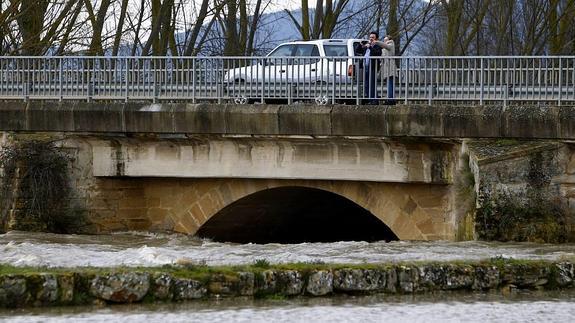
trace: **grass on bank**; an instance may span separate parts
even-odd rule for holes
[[[180,278],[195,279],[201,281],[206,281],[213,275],[217,274],[229,276],[236,276],[238,272],[247,272],[260,273],[267,270],[292,270],[305,273],[317,270],[356,269],[385,269],[397,266],[436,266],[455,265],[464,266],[493,265],[503,269],[504,266],[513,265],[520,265],[543,266],[564,261],[575,262],[575,257],[564,257],[557,261],[504,258],[499,256],[490,259],[475,261],[464,260],[446,261],[424,261],[356,264],[329,264],[317,262],[271,264],[266,260],[260,260],[248,265],[214,266],[208,266],[204,264],[166,265],[159,267],[74,267],[70,268],[58,267],[21,267],[4,264],[0,264],[0,276],[7,275],[21,275],[47,273],[58,274],[66,274],[81,273],[89,275],[98,275],[122,272],[146,272],[151,274],[158,273],[165,273]]]

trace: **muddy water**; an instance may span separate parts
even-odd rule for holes
[[[480,294],[464,295],[451,293],[430,295],[400,296],[378,295],[371,296],[320,298],[322,299],[302,298],[282,300],[250,300],[232,299],[217,301],[172,304],[93,307],[9,310],[0,311],[0,321],[5,322],[119,322],[127,323],[136,322],[361,322],[549,322],[575,322],[575,291],[564,292],[523,292],[504,296],[500,294]]]
[[[92,236],[86,235],[59,235],[42,233],[10,232],[0,236],[0,263],[22,266],[55,266],[60,267],[93,266],[111,267],[118,266],[159,266],[185,260],[204,262],[211,265],[249,264],[258,259],[265,259],[272,263],[311,262],[340,263],[367,263],[430,260],[442,261],[457,260],[477,260],[498,257],[521,259],[538,259],[555,260],[575,256],[575,244],[554,245],[550,244],[475,242],[412,242],[404,241],[367,243],[363,242],[308,243],[286,245],[278,244],[241,244],[219,243],[197,239],[183,235],[128,233]]]

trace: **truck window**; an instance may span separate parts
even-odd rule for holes
[[[268,57],[287,57],[292,56],[293,52],[294,45],[291,45],[288,44],[280,46],[273,51],[269,54],[268,53]]]
[[[320,55],[319,49],[317,45],[309,44],[297,44],[296,47],[295,51],[294,56],[305,57],[319,57]],[[295,64],[310,64],[319,61],[319,59],[313,59],[303,58],[296,61],[295,60]]]
[[[334,56],[339,57],[343,57],[348,56],[347,50],[347,46],[343,45],[324,45],[324,47],[325,53],[327,57],[332,57]]]

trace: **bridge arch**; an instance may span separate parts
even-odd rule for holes
[[[196,234],[201,237],[210,238],[215,241],[245,243],[292,243],[315,242],[399,240],[389,227],[368,211],[355,203],[337,194],[320,189],[298,186],[284,186],[273,188],[265,189],[246,196],[228,205],[215,214],[200,227]]]
[[[448,187],[440,185],[363,182],[343,181],[287,180],[243,179],[203,179],[189,182],[183,185],[180,181],[178,192],[172,191],[167,201],[162,201],[161,205],[172,205],[168,215],[175,231],[191,234],[202,233],[201,228],[210,222],[214,216],[228,212],[235,202],[241,204],[240,200],[250,201],[250,196],[261,200],[261,195],[278,193],[277,189],[283,188],[283,192],[290,192],[290,188],[298,188],[305,192],[318,192],[339,197],[370,213],[389,229],[399,240],[431,240],[446,239],[453,233],[449,217],[450,208]],[[275,194],[275,199],[280,198],[281,194]],[[215,217],[212,222],[217,222]]]

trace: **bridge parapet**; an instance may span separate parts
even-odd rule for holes
[[[274,136],[279,135],[318,136],[345,136],[463,138],[507,138],[530,139],[554,139],[575,140],[575,106],[448,106],[444,105],[430,106],[421,105],[373,106],[249,105],[202,104],[99,103],[65,102],[2,102],[0,106],[0,131],[47,132],[132,133],[169,134],[210,134]]]

